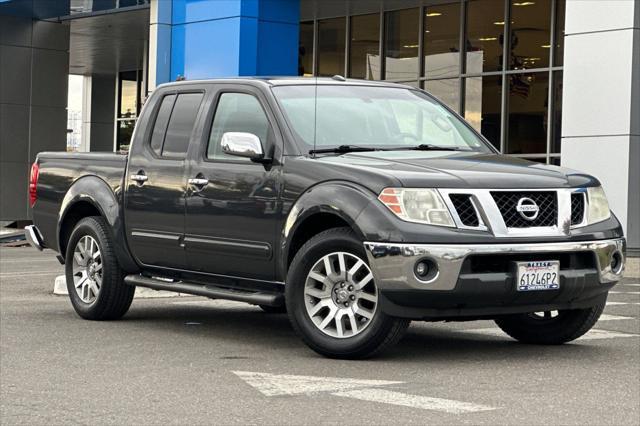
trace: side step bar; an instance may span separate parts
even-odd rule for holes
[[[262,305],[278,307],[284,305],[284,294],[245,291],[223,288],[211,285],[204,285],[186,282],[173,282],[156,279],[140,275],[129,275],[124,278],[124,282],[128,285],[146,287],[157,290],[163,290],[208,297],[214,299],[223,299],[244,302],[256,305]]]

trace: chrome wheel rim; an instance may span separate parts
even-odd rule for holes
[[[90,304],[94,303],[99,294],[102,283],[103,275],[103,266],[101,254],[99,246],[96,240],[91,236],[85,234],[77,243],[74,250],[73,262],[72,266],[74,286],[77,296],[85,303]]]
[[[307,275],[304,291],[305,305],[308,316],[319,330],[325,334],[337,338],[350,338],[363,332],[370,324],[376,312],[378,304],[378,294],[371,270],[364,260],[350,253],[344,252],[334,252],[324,256],[314,264]]]

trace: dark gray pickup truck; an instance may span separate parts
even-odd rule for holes
[[[398,341],[411,320],[442,321],[493,319],[509,336],[526,343],[559,344],[578,338],[595,324],[605,305],[609,289],[622,277],[625,242],[620,224],[612,213],[597,179],[584,173],[500,155],[485,139],[449,109],[423,91],[401,85],[339,79],[228,79],[172,83],[158,87],[146,103],[132,137],[130,153],[40,153],[33,165],[29,191],[35,224],[25,229],[32,246],[56,250],[65,266],[71,303],[81,317],[94,320],[118,319],[127,313],[137,286],[247,302],[271,312],[288,312],[292,325],[308,346],[327,357],[364,358]]]

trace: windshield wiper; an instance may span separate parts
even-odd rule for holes
[[[455,146],[447,146],[433,145],[429,143],[421,143],[423,144],[412,146],[406,146],[399,148],[394,148],[394,151],[410,150],[419,151],[470,151],[466,149]]]
[[[332,153],[339,153],[360,152],[364,152],[377,151],[381,149],[373,147],[368,147],[353,145],[339,145],[341,146],[330,148],[314,149],[309,151],[309,154]]]

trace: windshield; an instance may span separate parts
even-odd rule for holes
[[[402,148],[417,146],[443,147],[469,151],[492,152],[482,140],[459,118],[424,93],[414,90],[401,88],[337,85],[300,85],[274,87],[273,91],[285,114],[290,126],[299,142],[308,150],[352,146],[385,149]]]

